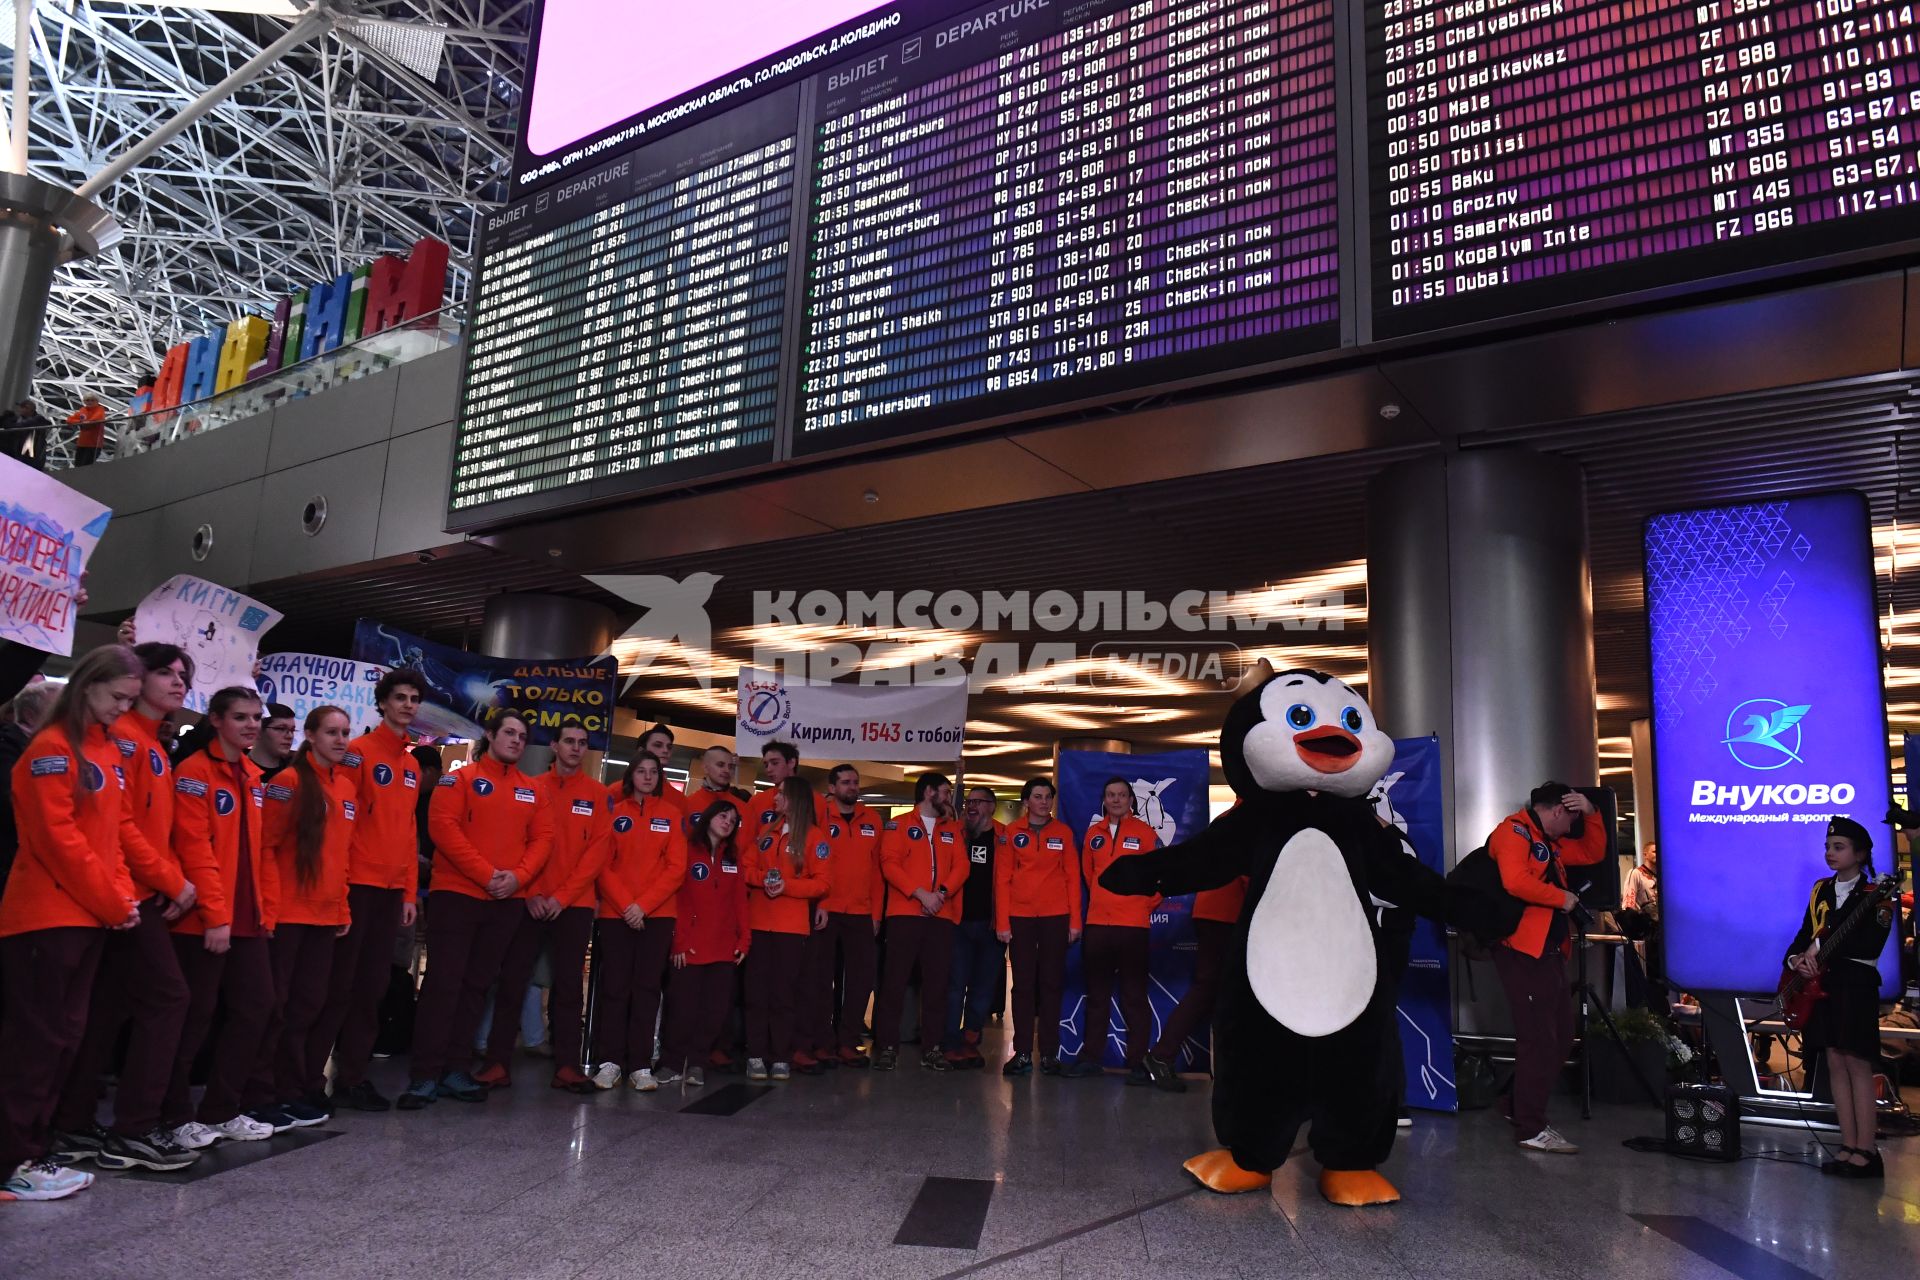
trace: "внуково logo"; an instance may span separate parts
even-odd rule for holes
[[[1739,703],[1729,715],[1723,743],[1738,763],[1755,770],[1774,770],[1791,763],[1802,763],[1800,722],[1810,710],[1810,704],[1789,705],[1777,699],[1759,698]]]

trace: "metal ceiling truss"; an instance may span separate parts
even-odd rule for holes
[[[504,200],[524,69],[532,0],[326,0],[334,23],[202,116],[98,197],[126,229],[119,249],[60,271],[49,307],[35,392],[52,410],[65,411],[88,389],[114,403],[131,394],[140,373],[155,369],[166,348],[248,312],[268,312],[284,294],[431,235],[451,246],[450,303],[466,298],[481,211]],[[287,32],[292,20],[97,0],[39,0],[34,12],[30,171],[74,188]]]

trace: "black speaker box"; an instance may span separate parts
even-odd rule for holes
[[[1668,1088],[1666,1131],[1668,1149],[1671,1153],[1727,1161],[1739,1160],[1741,1154],[1741,1135],[1738,1102],[1732,1091],[1724,1085],[1679,1084]]]

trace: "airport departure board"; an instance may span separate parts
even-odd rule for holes
[[[450,497],[452,514],[509,502],[524,511],[548,504],[541,495],[618,492],[624,477],[662,478],[705,473],[772,459],[795,172],[794,92],[760,107],[760,130],[699,131],[610,163],[496,215],[496,239],[485,253],[473,311]],[[759,142],[767,127],[785,130]]]
[[[868,435],[931,409],[969,417],[1165,376],[1153,364],[1249,364],[1338,344],[1338,200],[1332,0],[1136,0],[1132,3],[1018,4],[980,11],[818,78],[819,105],[796,448],[847,434]]]
[[[942,0],[726,0],[711,12],[678,0],[541,0],[511,204],[482,215],[447,524],[461,530],[951,428],[1128,405],[1204,384],[1363,356],[1370,344],[1480,325],[1520,330],[1546,316],[1897,258],[1920,249],[1920,0]]]
[[[1920,33],[1914,0],[1652,0],[1627,6],[1609,0],[1368,0],[1367,61],[1374,333],[1391,336],[1744,272],[1920,238]]]

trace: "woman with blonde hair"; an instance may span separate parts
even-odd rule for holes
[[[122,846],[138,845],[149,860],[152,855],[125,805],[119,750],[106,728],[131,708],[141,689],[142,663],[130,649],[114,644],[84,656],[10,775],[21,845],[0,903],[0,973],[4,974],[4,1019],[0,1025],[0,1200],[54,1200],[91,1186],[93,1176],[46,1160],[50,1121],[85,1029],[93,981],[108,931],[136,929],[141,918]]]

